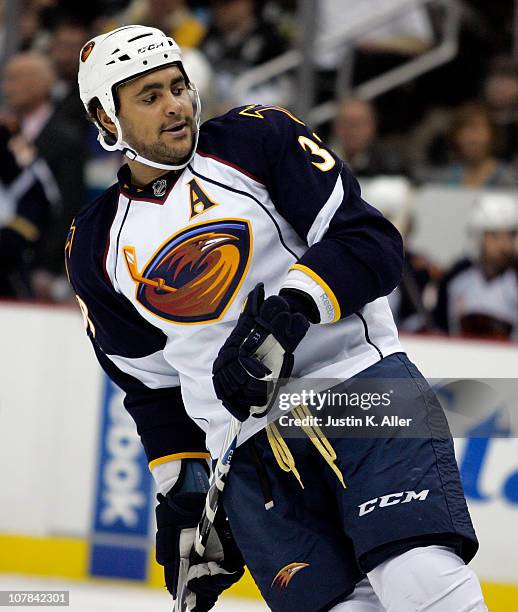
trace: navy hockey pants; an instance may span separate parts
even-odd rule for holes
[[[410,416],[431,433],[417,437],[328,437],[337,455],[336,463],[343,475],[346,485],[345,489],[307,437],[287,438],[286,442],[292,454],[304,488],[292,474],[282,471],[277,463],[264,430],[240,446],[234,456],[223,498],[223,505],[229,518],[231,528],[249,569],[265,600],[273,612],[323,612],[347,597],[366,573],[382,562],[413,547],[439,544],[453,547],[466,563],[475,555],[478,545],[461,486],[451,437],[432,435],[434,428],[444,431],[445,417],[439,404],[426,381],[404,353],[387,356],[358,376],[375,379],[405,379],[413,391],[401,393],[398,399],[398,415]],[[258,460],[271,488],[274,507],[266,511],[261,480],[257,466]]]

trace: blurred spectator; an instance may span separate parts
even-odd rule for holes
[[[265,22],[261,17],[255,0],[211,0],[213,22],[202,44],[201,48],[207,57],[215,73],[216,95],[220,102],[221,111],[237,104],[256,102],[258,99],[267,104],[287,104],[286,80],[277,79],[275,83],[254,91],[252,100],[236,99],[232,90],[235,79],[244,72],[283,53],[287,48],[287,42],[279,34],[274,24]]]
[[[472,216],[471,227],[478,251],[478,257],[474,259],[464,259],[455,264],[441,283],[435,316],[438,327],[450,333],[470,336],[506,339],[518,337],[518,268],[516,240],[518,227],[518,204],[514,197],[504,194],[488,193],[481,196]]]
[[[428,169],[420,173],[420,178],[432,182],[443,183],[450,186],[460,186],[470,188],[495,187],[518,187],[518,174],[511,166],[495,157],[497,131],[487,107],[479,103],[468,103],[458,108],[453,116],[449,131],[450,140],[454,156],[454,161],[444,167],[436,169]]]
[[[512,58],[502,57],[495,61],[484,82],[483,93],[485,101],[491,113],[494,122],[498,130],[498,153],[504,159],[511,162],[517,160],[518,154],[518,62]]]
[[[383,174],[406,174],[404,164],[395,151],[386,151],[380,144],[377,138],[377,120],[375,110],[369,102],[351,98],[343,101],[338,111],[334,126],[334,144],[337,151],[347,163],[355,175],[362,177],[371,177]]]
[[[496,153],[499,158],[509,162],[515,161],[518,156],[518,63],[510,57],[500,57],[494,61],[481,87],[483,100],[490,114],[496,130]],[[432,106],[428,112],[425,118],[413,133],[410,148],[413,158],[419,162],[427,162],[433,165],[440,165],[448,162],[448,128],[454,114],[454,109],[442,106]]]
[[[16,142],[6,125],[0,125],[0,297],[30,297],[32,293],[30,282],[30,272],[35,248],[41,240],[48,223],[52,205],[59,205],[59,192],[46,163],[35,156],[33,149],[25,147],[23,141]]]
[[[73,123],[86,135],[89,123],[85,115],[84,107],[80,99],[77,81],[78,63],[78,57],[83,46],[90,37],[90,30],[80,21],[76,21],[71,18],[63,18],[55,27],[49,45],[49,55],[53,63],[57,78],[52,89],[52,98],[54,105],[54,117]]]
[[[414,190],[409,180],[403,177],[393,176],[381,176],[376,178],[362,181],[363,198],[369,203],[380,210],[398,229],[402,235],[405,243],[405,261],[402,278],[400,284],[388,297],[397,327],[401,331],[414,332],[431,331],[435,326],[432,315],[432,310],[435,304],[437,295],[437,284],[441,275],[440,269],[425,257],[407,249],[406,244],[412,232],[413,226],[413,220]]]
[[[42,268],[56,275],[63,274],[63,242],[71,221],[83,202],[83,171],[86,144],[82,130],[75,124],[57,114],[51,96],[51,92],[56,80],[55,74],[49,58],[39,53],[26,53],[17,54],[9,60],[4,73],[3,86],[7,113],[18,126],[17,138],[34,147],[38,153],[47,163],[59,187],[63,204],[59,216],[55,217],[42,244],[38,260]]]
[[[205,36],[206,30],[204,23],[197,18],[191,11],[186,0],[132,0],[127,8],[116,16],[103,24],[103,30],[109,30],[126,24],[140,24],[159,28],[174,38],[181,48],[189,48],[198,47]]]

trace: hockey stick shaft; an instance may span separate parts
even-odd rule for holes
[[[187,587],[189,567],[198,563],[203,557],[218,508],[220,496],[224,489],[233,456],[237,446],[238,437],[243,423],[232,415],[227,431],[222,448],[212,475],[203,513],[197,527],[193,546],[188,563],[182,563],[178,581],[178,589],[173,612],[188,612],[187,599],[188,591]],[[283,370],[283,366],[276,363],[284,352],[274,337],[254,328],[250,334],[259,345],[255,353],[258,358],[273,371],[265,379],[276,380],[273,393],[268,406],[257,409],[251,408],[251,413],[258,411],[265,414],[274,402],[280,383],[279,375]],[[280,361],[284,364],[284,358]]]
[[[189,567],[198,563],[204,554],[207,543],[215,518],[219,504],[219,498],[224,488],[234,452],[237,446],[237,441],[243,423],[233,416],[230,421],[220,455],[214,469],[206,499],[204,510],[197,527],[192,551],[189,560],[184,563],[178,579],[178,594],[174,605],[173,612],[188,612],[186,600],[188,592],[187,587],[188,571]]]
[[[206,500],[204,511],[198,525],[192,554],[191,555],[191,564],[203,557],[210,532],[214,523],[215,518],[219,503],[220,496],[225,486],[233,455],[237,446],[237,441],[243,423],[234,417],[232,417],[226,434],[221,453],[214,470]]]

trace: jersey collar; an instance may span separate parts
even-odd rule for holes
[[[147,185],[142,187],[134,185],[131,181],[131,172],[128,164],[124,164],[119,170],[117,174],[120,190],[122,194],[132,200],[153,202],[154,203],[163,204],[182,172],[173,170],[167,172]]]

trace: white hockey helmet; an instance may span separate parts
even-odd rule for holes
[[[370,204],[378,209],[385,215],[390,218],[394,218],[408,202],[412,195],[413,191],[412,186],[409,180],[402,176],[393,176],[381,175],[374,178],[365,180],[361,182],[362,191],[364,199]]]
[[[201,106],[198,92],[194,84],[190,82],[183,67],[181,50],[174,40],[158,29],[139,25],[132,25],[122,27],[96,37],[89,41],[80,52],[78,80],[80,97],[88,113],[90,102],[96,97],[116,127],[117,137],[113,142],[108,141],[104,130],[96,123],[99,130],[98,141],[108,151],[120,150],[129,158],[159,169],[176,170],[184,168],[191,160],[194,155],[198,140],[201,112]],[[193,148],[190,158],[178,165],[161,164],[143,157],[124,141],[120,124],[116,114],[117,110],[115,95],[116,87],[124,82],[147,73],[176,63],[185,77],[193,105],[194,121]]]
[[[487,231],[504,230],[514,231],[518,229],[518,202],[512,195],[504,193],[486,193],[480,196],[472,213],[470,221],[470,228],[477,234]]]

